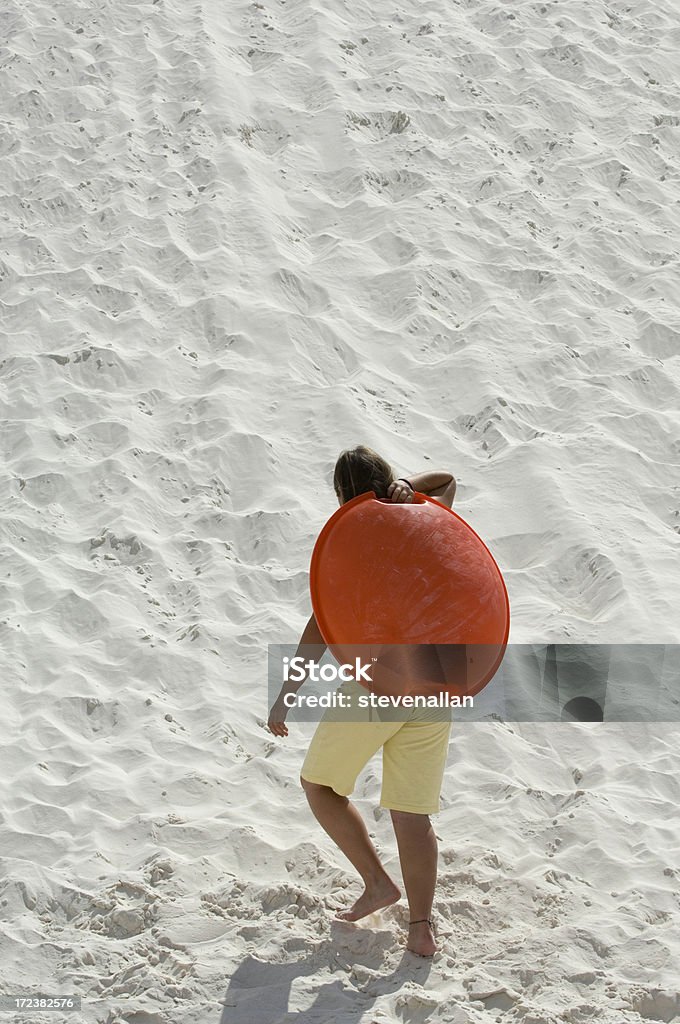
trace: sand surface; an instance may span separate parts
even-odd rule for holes
[[[680,111],[678,10],[673,0],[365,4],[276,2],[7,3],[3,4],[0,242],[0,404],[5,469],[0,497],[4,581],[0,612],[2,658],[1,935],[2,991],[80,995],[81,1013],[3,1014],[3,1020],[126,1024],[577,1024],[680,1020],[678,723],[467,723],[454,731],[439,817],[441,873],[435,908],[443,951],[429,964],[404,953],[404,902],[353,927],[331,920],[360,891],[353,871],[312,819],[296,777],[313,726],[294,726],[284,742],[266,733],[266,644],[295,642],[310,612],[307,573],[314,539],[336,505],[329,477],[338,451],[362,442],[379,450],[404,474],[442,467],[459,480],[455,507],[486,540],[506,575],[515,642],[679,642],[680,424]],[[379,761],[360,779],[356,801],[389,865],[399,874],[389,814],[378,807]]]

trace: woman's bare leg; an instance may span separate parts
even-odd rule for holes
[[[408,949],[422,956],[432,956],[437,949],[433,932],[426,920],[431,917],[437,874],[438,847],[436,837],[428,815],[392,810],[391,815],[398,846],[403,878],[409,905],[409,920],[422,922],[409,927]]]
[[[350,909],[337,914],[338,918],[348,921],[355,921],[379,909],[395,902],[402,896],[400,890],[385,871],[373,846],[362,818],[347,798],[336,793],[330,787],[310,782],[301,777],[301,782],[314,816],[360,874],[365,884],[365,891]]]

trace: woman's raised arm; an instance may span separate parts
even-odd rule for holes
[[[414,490],[435,498],[451,509],[456,491],[456,481],[451,473],[444,471],[428,471],[405,478]],[[388,490],[388,496],[392,497],[392,492],[398,489],[405,490],[403,483],[404,477],[392,484]],[[405,501],[405,494],[392,500]]]

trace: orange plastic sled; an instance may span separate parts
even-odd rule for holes
[[[355,656],[373,664],[371,689],[378,693],[434,693],[447,690],[452,695],[475,695],[491,680],[502,660],[508,639],[510,620],[508,594],[501,572],[485,543],[457,513],[426,495],[416,492],[412,503],[394,503],[379,498],[372,491],[360,495],[341,506],[326,523],[315,543],[310,566],[311,604],[323,638],[338,661],[354,663]]]

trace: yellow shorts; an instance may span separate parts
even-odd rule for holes
[[[331,787],[338,795],[347,796],[353,792],[358,775],[373,755],[382,747],[383,773],[380,805],[389,809],[429,815],[439,811],[439,798],[446,762],[451,724],[449,719],[444,720],[439,709],[414,708],[405,720],[390,720],[389,711],[382,721],[376,709],[368,709],[361,720],[344,721],[342,712],[332,708],[326,711],[315,732],[301,770],[301,776],[307,781]],[[353,698],[368,691],[353,680],[343,683],[337,692],[353,694]],[[354,710],[351,716],[356,719],[360,713]]]

